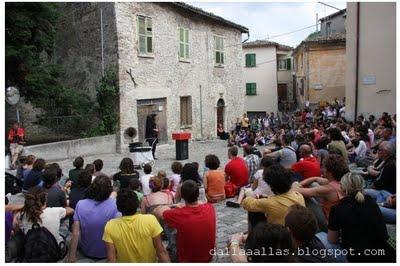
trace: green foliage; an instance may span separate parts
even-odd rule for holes
[[[100,115],[100,121],[97,126],[91,129],[87,134],[87,136],[95,136],[111,134],[115,134],[117,126],[118,120],[118,112],[119,92],[117,76],[117,71],[113,68],[109,68],[106,72],[104,76],[100,80],[96,88],[97,95],[96,97],[98,105],[98,112]]]
[[[34,107],[40,108],[44,111],[39,117],[38,123],[58,131],[68,131],[65,133],[70,133],[78,135],[87,129],[87,123],[92,109],[92,105],[87,95],[79,91],[80,88],[69,88],[60,83],[59,78],[62,73],[62,68],[58,65],[50,63],[54,46],[54,40],[57,32],[56,24],[61,15],[58,11],[56,3],[36,2],[12,2],[6,3],[6,14],[5,18],[6,24],[5,34],[6,46],[5,56],[6,70],[6,86],[13,85],[18,87],[22,96],[28,101],[32,103]]]

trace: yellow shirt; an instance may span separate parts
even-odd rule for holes
[[[269,223],[279,224],[284,226],[285,223],[284,220],[290,206],[298,204],[305,207],[305,202],[303,197],[300,193],[292,191],[287,192],[287,193],[279,195],[274,195],[267,198],[258,199],[250,197],[245,198],[242,203],[243,208],[250,212],[262,212],[266,214]]]
[[[155,216],[151,215],[136,214],[132,216],[125,216],[111,220],[106,224],[104,232],[103,239],[105,242],[113,244],[115,247],[117,255],[117,262],[133,262],[152,263],[157,262],[156,251],[153,244],[153,238],[161,234],[162,228]]]

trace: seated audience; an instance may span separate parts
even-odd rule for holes
[[[109,196],[113,192],[110,178],[106,176],[97,176],[92,183],[87,189],[85,195],[85,199],[78,201],[73,219],[72,237],[70,246],[70,250],[68,258],[68,262],[72,262],[76,261],[76,252],[79,246],[80,251],[86,256],[97,259],[103,259],[107,257],[107,251],[104,243],[102,240],[105,226],[108,221],[112,219],[120,216],[116,206],[116,199]]]
[[[155,176],[151,177],[149,182],[149,186],[153,192],[144,197],[141,204],[141,213],[144,214],[152,213],[155,208],[161,205],[169,205],[174,204],[174,198],[172,194],[169,190],[163,189],[163,185],[165,174],[165,172],[160,172]]]
[[[184,181],[191,180],[195,181],[198,184],[200,192],[199,200],[202,202],[206,202],[207,201],[204,187],[202,183],[202,179],[198,172],[199,165],[195,162],[191,163],[187,163],[183,166],[181,174],[181,179],[180,183],[177,188],[177,190],[175,196],[175,202],[180,202],[182,198],[181,195],[180,190],[182,185]]]
[[[169,179],[170,179],[171,183],[171,191],[174,193],[176,193],[178,186],[181,180],[181,174],[183,166],[180,162],[173,162],[171,166],[171,169],[173,173]]]
[[[388,238],[387,230],[381,213],[375,201],[370,197],[363,194],[364,181],[362,177],[352,173],[348,173],[341,178],[341,184],[344,194],[344,196],[337,205],[332,207],[330,212],[327,238],[329,242],[335,244],[341,239],[340,246],[346,250],[353,249],[354,253],[346,255],[349,262],[395,262],[395,254],[387,242]],[[369,256],[365,252],[366,249],[384,250],[384,256]]]
[[[84,159],[80,156],[76,158],[75,159],[73,163],[74,169],[70,170],[68,176],[70,181],[72,182],[71,189],[76,187],[77,185],[77,179],[80,173],[84,171],[83,167],[84,165]]]
[[[176,242],[177,246],[177,256],[178,262],[182,262],[186,263],[193,262],[211,262],[212,258],[212,250],[214,250],[216,242],[216,215],[215,210],[212,204],[208,203],[203,204],[198,202],[199,194],[199,186],[194,180],[188,180],[183,182],[181,189],[182,198],[184,199],[185,203],[183,207],[171,208],[166,206],[162,206],[156,209],[155,212],[156,216],[163,220],[166,225],[177,230]]]
[[[304,198],[301,194],[292,190],[291,187],[292,182],[290,172],[281,165],[272,165],[264,171],[263,176],[264,180],[270,187],[274,195],[266,198],[262,198],[258,199],[250,197],[245,198],[242,203],[244,209],[250,212],[264,212],[268,223],[284,225],[284,218],[290,205],[298,204],[305,206]]]
[[[113,177],[113,181],[119,181],[119,189],[126,188],[128,188],[129,184],[129,182],[132,178],[136,178],[139,179],[139,174],[134,168],[133,160],[127,157],[123,158],[119,166],[120,172],[116,173]]]
[[[50,165],[50,167],[43,172],[43,186],[46,190],[47,194],[47,206],[50,207],[66,207],[67,205],[67,201],[65,193],[59,186],[58,184],[57,173],[58,169],[61,173],[61,169],[56,166],[52,165]]]
[[[258,156],[253,153],[253,147],[249,145],[247,145],[243,147],[244,155],[244,159],[246,163],[248,171],[248,182],[251,183],[252,183],[254,179],[254,175],[258,169],[260,164],[260,160]]]
[[[150,194],[151,192],[151,188],[150,190],[149,184],[150,178],[154,175],[150,174],[152,173],[152,168],[150,164],[145,164],[143,168],[143,170],[145,175],[144,175],[139,178],[141,183],[142,189],[144,196],[146,196]]]
[[[249,172],[245,161],[240,157],[238,157],[238,148],[235,146],[228,148],[228,158],[231,160],[226,164],[225,168],[225,172],[227,179],[237,187],[240,188],[246,186],[248,183],[248,176],[249,176],[248,172]]]
[[[320,164],[316,158],[312,155],[312,150],[310,146],[306,144],[303,144],[299,149],[301,158],[298,162],[293,164],[291,168],[293,172],[297,173],[301,176],[303,180],[312,177],[320,176],[321,175],[320,168]]]
[[[277,159],[280,164],[281,165],[287,169],[290,169],[293,164],[297,162],[296,152],[294,148],[290,145],[292,138],[290,134],[284,134],[280,136],[280,141],[282,145],[282,148],[274,152],[272,152],[268,149],[264,150],[264,156],[268,156],[270,157],[277,158]]]
[[[106,175],[100,171],[103,169],[103,161],[100,159],[96,159],[93,163],[95,170],[94,174],[92,174],[96,177],[102,175]]]
[[[214,155],[210,154],[205,157],[205,166],[209,169],[204,175],[204,186],[208,202],[216,203],[225,199],[225,192],[224,188],[225,184],[225,174],[223,170],[218,169],[220,165],[219,158]]]
[[[107,222],[104,231],[103,239],[106,245],[108,262],[152,263],[159,262],[170,262],[168,254],[162,243],[161,236],[162,228],[156,218],[152,215],[136,213],[140,204],[136,193],[129,189],[121,189],[118,193],[116,203],[118,210],[122,215],[122,217],[113,219]],[[138,182],[135,178],[131,182]]]
[[[46,165],[46,163],[44,159],[39,158],[35,160],[34,164],[32,169],[24,180],[22,188],[26,191],[33,187],[34,187],[40,184],[43,180],[42,181],[43,175],[43,171]]]
[[[328,145],[328,149],[329,153],[339,154],[340,155],[344,158],[347,163],[348,159],[348,155],[345,143],[344,144],[344,139],[339,129],[337,128],[330,128],[328,131],[330,142]]]

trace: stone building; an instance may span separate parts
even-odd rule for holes
[[[278,112],[278,97],[283,101],[290,101],[292,93],[292,79],[290,73],[292,62],[291,54],[292,48],[287,46],[281,45],[275,42],[260,40],[243,43],[243,51],[244,55],[243,60],[244,68],[243,72],[244,78],[244,88],[246,92],[245,105],[245,109],[249,117],[262,116],[269,112]]]
[[[386,112],[392,114],[396,113],[396,3],[355,3],[347,3],[346,44],[346,80],[345,84],[346,88],[346,119],[353,120],[359,115],[363,114],[366,118],[369,114],[373,114],[377,117]]]
[[[127,150],[127,144],[122,135],[127,127],[139,128],[138,140],[142,141],[144,137],[145,118],[150,113],[157,111],[160,141],[170,141],[172,132],[182,130],[191,131],[193,139],[210,138],[216,137],[217,121],[223,124],[225,128],[230,127],[232,120],[244,112],[244,95],[242,73],[242,33],[248,33],[248,29],[210,13],[183,3],[161,2],[133,2],[93,3],[60,3],[60,9],[64,15],[60,23],[55,52],[56,61],[64,67],[65,75],[61,78],[69,85],[78,89],[87,89],[88,94],[94,99],[95,95],[95,85],[107,68],[112,67],[117,68],[120,93],[119,98],[119,122],[117,136],[117,151]]]

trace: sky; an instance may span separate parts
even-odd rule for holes
[[[318,14],[318,19],[339,11],[316,2],[186,2],[189,4],[195,6],[248,28],[250,32],[250,41],[265,39],[294,47],[301,43],[308,35],[316,30],[316,14]],[[341,9],[346,8],[346,2],[324,2],[324,3]],[[313,25],[315,25],[307,29],[277,37],[274,36],[298,30]]]

